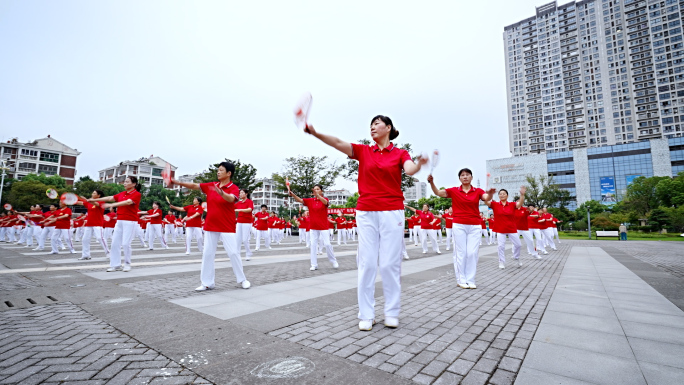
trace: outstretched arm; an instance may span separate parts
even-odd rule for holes
[[[516,208],[518,209],[524,205],[524,200],[526,191],[526,187],[525,186],[521,186],[520,191],[520,197],[516,204]]]
[[[427,179],[429,183],[434,194],[441,197],[445,198],[449,197],[445,189],[438,189],[434,183],[434,179],[432,175],[428,175]]]
[[[289,195],[294,198],[295,201],[303,205],[304,203],[303,199],[302,199],[299,197],[294,193],[290,190],[288,191]]]
[[[349,157],[353,155],[352,147],[350,143],[333,136],[320,133],[315,130],[313,126],[307,125],[304,131],[319,139],[324,143],[334,148],[343,153]]]

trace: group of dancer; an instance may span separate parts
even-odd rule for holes
[[[488,224],[498,243],[500,267],[505,263],[504,248],[507,237],[513,244],[513,256],[518,261],[520,257],[520,234],[528,244],[528,252],[538,258],[537,250],[545,254],[547,246],[554,250],[552,218],[544,208],[540,213],[535,207],[524,207],[526,188],[521,186],[519,201],[508,202],[508,192],[503,189],[498,192],[499,201],[493,201],[497,189],[483,190],[472,185],[473,173],[468,167],[458,171],[459,186],[438,190],[431,174],[427,178],[434,195],[451,199],[452,206],[442,215],[433,215],[426,204],[421,209],[407,208],[416,214],[405,219],[404,197],[401,187],[402,174],[415,175],[429,160],[421,155],[414,162],[407,151],[394,146],[392,142],[400,134],[389,117],[378,115],[370,121],[370,135],[374,143],[369,145],[352,143],[318,131],[311,125],[306,124],[305,132],[358,162],[358,201],[354,220],[328,215],[329,201],[325,196],[321,185],[313,186],[311,197],[302,198],[289,191],[290,196],[308,209],[293,221],[300,227],[300,241],[310,247],[310,271],[318,270],[317,255],[324,250],[333,269],[340,267],[331,244],[334,226],[338,231],[338,245],[357,236],[359,330],[371,330],[376,321],[375,306],[375,281],[379,269],[385,298],[384,311],[384,324],[391,329],[399,326],[402,258],[407,258],[404,239],[404,222],[408,219],[412,240],[421,239],[423,253],[427,253],[427,239],[431,239],[434,252],[440,253],[437,240],[441,233],[441,220],[446,222],[447,251],[453,246],[453,262],[457,286],[466,289],[476,289],[476,275],[479,249]],[[215,182],[193,183],[171,179],[170,184],[201,191],[206,197],[206,208],[202,208],[202,200],[196,197],[192,204],[184,207],[171,206],[172,210],[186,213],[181,221],[185,226],[187,253],[193,238],[202,254],[199,292],[215,288],[215,257],[219,240],[228,254],[237,284],[246,289],[251,286],[244,273],[240,253],[241,246],[245,246],[248,260],[251,255],[249,244],[250,234],[257,238],[255,250],[259,250],[262,238],[269,249],[272,242],[280,242],[282,234],[287,234],[288,223],[268,212],[265,205],[255,214],[253,203],[247,197],[247,192],[231,182],[236,168],[231,162],[221,162],[218,168]],[[89,244],[92,237],[96,237],[108,253],[110,264],[108,272],[131,271],[131,244],[138,231],[140,220],[149,221],[147,232],[150,246],[158,237],[165,248],[167,239],[161,236],[162,224],[173,234],[170,225],[178,226],[178,219],[170,212],[163,217],[158,203],[145,213],[139,210],[141,195],[137,178],[130,176],[125,179],[123,192],[108,197],[95,190],[91,197],[81,201],[88,211],[83,240],[84,245]],[[41,217],[43,228],[55,226],[51,233],[54,249],[59,239],[69,238],[70,209],[64,205],[47,216],[34,207],[29,217]],[[105,221],[105,210],[116,210],[111,245],[108,249],[104,233]],[[478,209],[481,201],[492,209],[493,217],[485,219]],[[531,238],[536,238],[537,246],[530,245]],[[492,234],[486,240],[492,243]]]

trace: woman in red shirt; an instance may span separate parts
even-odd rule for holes
[[[52,249],[50,254],[59,254],[59,239],[63,240],[64,244],[69,248],[71,254],[75,254],[76,252],[73,247],[72,236],[70,228],[71,224],[72,211],[64,202],[60,201],[60,208],[45,222],[46,226],[54,223],[56,229],[52,232],[51,239],[51,245]]]
[[[289,194],[297,202],[309,208],[310,217],[311,222],[310,227],[310,258],[311,264],[310,271],[318,270],[317,259],[317,249],[320,241],[322,242],[333,268],[337,269],[339,266],[334,254],[329,235],[329,224],[327,210],[329,202],[328,198],[324,197],[323,192],[322,185],[317,184],[312,188],[313,198],[306,198],[302,199],[289,190]]]
[[[104,225],[104,210],[101,203],[89,203],[86,198],[82,197],[75,205],[83,205],[87,210],[87,219],[84,227],[84,231],[82,241],[82,255],[80,260],[87,260],[91,259],[91,240],[94,236],[102,247],[105,252],[105,258],[110,258],[110,252],[105,239],[103,227]],[[94,190],[91,195],[91,198],[100,198],[104,193],[100,190]]]
[[[126,272],[131,270],[132,247],[131,246],[132,240],[135,235],[137,228],[139,205],[141,199],[140,188],[137,177],[129,176],[124,181],[123,185],[125,190],[113,196],[87,199],[90,202],[110,202],[102,206],[105,208],[117,208],[117,221],[113,232],[111,250],[110,267],[105,271],[110,272],[121,270]],[[122,249],[124,254],[124,264],[122,269],[121,262],[121,255]]]
[[[160,242],[164,249],[169,249],[169,248],[163,235],[163,211],[161,210],[159,202],[155,201],[152,204],[152,209],[147,211],[141,211],[140,214],[147,214],[142,219],[149,221],[146,233],[148,241],[149,250],[154,250],[154,243],[157,238],[159,238]]]
[[[171,209],[187,213],[183,220],[182,220],[185,225],[186,233],[186,255],[190,254],[192,239],[195,238],[199,252],[203,252],[203,235],[201,227],[202,215],[204,211],[201,205],[203,200],[199,197],[195,197],[193,200],[193,204],[184,207],[180,207],[169,205]]]
[[[526,190],[526,186],[521,186],[519,200],[515,203],[508,202],[508,191],[504,189],[499,190],[499,197],[500,201],[486,201],[485,204],[493,210],[497,223],[497,235],[499,264],[499,268],[505,269],[505,244],[506,238],[510,239],[513,246],[513,258],[518,261],[518,266],[522,266],[520,259],[520,251],[521,245],[520,238],[517,232],[516,219],[516,211],[523,206]]]
[[[436,237],[435,222],[440,220],[436,218],[429,210],[429,204],[424,204],[421,211],[408,206],[406,206],[408,209],[414,211],[420,218],[420,236],[423,252],[423,254],[426,254],[428,250],[427,242],[429,237],[434,252],[441,254]]]
[[[235,171],[235,167],[233,163],[225,161],[220,163],[217,169],[217,182],[195,183],[181,182],[171,178],[171,185],[176,184],[189,189],[202,191],[207,196],[207,213],[205,225],[206,244],[203,250],[201,269],[201,285],[194,290],[201,291],[215,289],[215,273],[214,262],[219,240],[220,240],[230,259],[232,268],[238,282],[244,289],[248,289],[251,285],[244,275],[242,264],[237,248],[235,203],[240,195],[238,187],[232,183],[231,178]]]
[[[428,160],[420,157],[415,164],[407,151],[395,147],[392,142],[399,134],[389,117],[378,115],[371,120],[370,131],[374,145],[352,144],[335,137],[317,132],[313,126],[307,125],[304,131],[359,162],[358,181],[359,196],[356,211],[359,238],[358,251],[358,274],[359,330],[371,330],[374,322],[375,284],[378,267],[380,271],[385,299],[385,326],[392,328],[398,327],[399,320],[401,287],[400,282],[402,254],[404,207],[404,197],[401,187],[402,171],[409,175],[417,173]]]
[[[239,199],[235,204],[235,211],[237,214],[237,227],[236,231],[238,242],[238,254],[241,254],[241,249],[244,245],[246,252],[246,260],[249,261],[252,255],[249,244],[251,228],[252,228],[252,213],[254,208],[253,201],[249,198],[246,190],[240,188],[239,195]]]
[[[268,226],[269,214],[267,211],[268,207],[264,203],[260,207],[261,211],[255,214],[254,216],[256,223],[256,242],[255,251],[259,251],[260,247],[261,239],[263,238],[265,242],[265,246],[269,249],[271,249],[270,242],[270,238],[268,234]]]
[[[163,220],[164,234],[164,240],[168,245],[169,239],[169,233],[171,236],[172,241],[175,245],[176,241],[176,227],[175,223],[177,219],[173,213],[173,211],[169,210]]]
[[[475,280],[481,234],[481,225],[479,207],[479,201],[488,202],[496,189],[492,189],[487,193],[471,184],[473,178],[471,169],[465,168],[460,170],[458,174],[461,186],[440,190],[435,186],[433,176],[429,175],[427,179],[435,195],[445,198],[451,198],[453,215],[452,220],[452,228],[455,245],[454,252],[454,267],[458,285],[465,289],[476,289],[476,284]]]

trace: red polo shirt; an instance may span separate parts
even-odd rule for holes
[[[174,215],[168,214],[164,217],[165,220],[169,222],[169,224],[170,224],[174,225],[177,219]]]
[[[543,213],[541,214],[540,215],[540,219],[544,219],[544,221],[540,223],[540,229],[546,229],[552,227],[554,227],[552,221],[552,214],[548,213]]]
[[[441,230],[441,219],[440,221],[438,217],[437,219],[438,219],[432,226],[434,230]]]
[[[483,217],[481,220],[481,227],[482,229],[486,229],[487,228],[486,225],[486,221]]]
[[[463,191],[462,186],[446,189],[447,195],[452,201],[453,223],[467,225],[476,225],[480,224],[480,220],[479,203],[482,196],[486,193],[482,189],[471,186],[470,190],[467,193]]]
[[[308,217],[301,217],[300,220],[300,228],[303,228],[305,231],[309,231],[310,229],[310,218]]]
[[[268,229],[268,225],[267,220],[268,222],[269,215],[268,213],[260,212],[259,212],[255,214],[256,220],[256,229],[260,231],[265,231]]]
[[[421,220],[421,229],[432,229],[433,224],[432,226],[431,222],[435,219],[433,214],[432,213],[428,211],[416,210],[416,213],[420,216]]]
[[[357,204],[357,210],[364,211],[381,211],[404,210],[404,197],[401,188],[403,164],[411,158],[408,152],[395,146],[391,143],[387,148],[380,150],[377,144],[372,145],[352,144],[352,154],[351,158],[359,161],[358,183],[359,197]]]
[[[498,232],[496,228],[496,222],[494,218],[495,217],[491,217],[488,221],[489,221],[490,230],[493,232]]]
[[[517,230],[526,231],[530,230],[529,229],[528,221],[529,211],[524,207],[519,208],[521,209],[516,210],[515,216],[516,218],[516,226]]]
[[[159,214],[159,215],[155,217],[149,218],[150,222],[150,224],[162,224],[163,216],[161,209],[152,209],[147,211],[148,215]]]
[[[528,223],[528,228],[531,229],[539,229],[540,227],[540,223],[538,222],[539,218],[539,213],[536,211],[529,213],[527,217]],[[537,216],[538,217],[533,217],[533,216]]]
[[[277,224],[278,218],[274,216],[269,216],[268,220],[267,221],[267,226],[269,229],[273,228],[277,228]]]
[[[94,204],[86,201],[82,202],[87,209],[87,220],[86,227],[104,227],[104,209],[101,207],[103,203],[97,202]]]
[[[70,229],[72,212],[70,208],[66,207],[65,208],[61,208],[55,211],[57,212],[53,215],[57,217],[61,216],[66,215],[68,216],[66,218],[58,219],[55,223],[56,230],[57,229]]]
[[[407,220],[408,226],[409,229],[414,227],[414,222],[415,222],[413,218],[414,217],[409,217],[405,220]]]
[[[141,217],[138,221],[138,223],[142,229],[146,229],[147,225],[149,221],[147,220],[143,220]]]
[[[453,218],[451,214],[446,213],[441,216],[445,219],[445,224],[446,228],[451,229],[453,224]]]
[[[204,211],[201,205],[189,205],[182,208],[187,212],[186,217],[192,217],[196,212],[200,214],[195,218],[186,220],[186,227],[201,227],[202,223],[202,219],[201,216]]]
[[[416,226],[420,226],[420,217],[416,214],[412,217],[414,221],[413,224],[414,222],[414,227]]]
[[[346,219],[343,217],[339,217],[338,215],[338,217],[334,219],[337,224],[337,229],[346,229]]]
[[[229,183],[222,187],[220,187],[220,182],[215,182],[201,183],[200,186],[201,191],[206,194],[207,200],[207,214],[205,219],[204,230],[208,231],[226,233],[236,233],[236,227],[235,202],[227,202],[220,194],[215,191],[214,187],[218,187],[225,193],[229,195],[233,195],[237,201],[239,194],[239,189],[234,183]]]
[[[505,205],[498,201],[491,202],[491,207],[493,211],[496,218],[497,224],[496,231],[497,233],[508,234],[517,233],[515,213],[517,209],[516,208],[516,202],[506,202]]]
[[[252,212],[238,212],[237,217],[237,223],[252,223]],[[253,200],[249,199],[245,199],[244,201],[239,201],[235,203],[235,209],[250,209],[254,210]]]
[[[141,199],[141,195],[136,189],[129,191],[124,191],[115,195],[113,197],[116,202],[120,202],[128,200],[131,200],[135,203],[131,205],[121,206],[116,208],[117,216],[118,220],[133,221],[137,221],[138,219],[139,204]]]

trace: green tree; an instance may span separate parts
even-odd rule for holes
[[[275,182],[277,190],[287,191],[286,178],[289,179],[291,192],[302,198],[311,196],[311,191],[315,184],[320,184],[324,191],[333,185],[343,167],[335,164],[327,162],[328,156],[321,157],[313,156],[308,157],[304,156],[293,157],[286,158],[283,167],[284,171],[280,174],[272,173],[272,178]]]
[[[606,206],[599,202],[594,200],[590,200],[583,203],[575,210],[575,215],[578,220],[581,218],[586,218],[587,214],[587,210],[588,208],[592,216],[605,212],[607,208]]]
[[[575,220],[575,214],[563,206],[558,208],[556,207],[551,207],[547,210],[551,213],[557,218],[561,220],[560,226],[564,229],[568,227],[568,223]]]
[[[656,185],[655,188],[657,198],[659,199],[663,206],[669,207],[673,206],[678,207],[684,205],[684,172],[680,172],[677,176],[671,179],[669,178],[660,180]]]
[[[356,192],[349,197],[348,197],[347,201],[344,206],[346,208],[356,208],[358,202],[359,194],[360,193]]]
[[[65,179],[58,175],[47,176],[43,173],[38,174],[29,174],[23,177],[21,181],[37,181],[47,186],[57,189],[65,189],[67,185]]]
[[[648,224],[653,230],[660,231],[667,226],[670,220],[668,213],[662,208],[659,207],[652,210],[648,215]]]
[[[434,212],[436,211],[443,212],[452,206],[450,198],[444,198],[434,195],[429,196],[431,197],[424,198],[420,198],[417,203],[417,209],[422,209],[422,206],[427,203],[432,211]]]
[[[674,230],[678,232],[684,232],[684,204],[683,206],[679,206],[675,208],[664,208],[665,212],[667,213],[669,226]]]
[[[536,207],[566,207],[571,199],[570,191],[560,188],[558,184],[554,183],[553,176],[549,175],[548,177],[541,175],[538,177],[527,175],[526,180],[528,185],[525,200],[525,205],[532,205]]]
[[[627,188],[624,200],[628,203],[630,207],[640,215],[644,215],[662,204],[656,192],[656,186],[663,180],[671,179],[667,177],[653,177],[647,178],[642,176],[634,179],[632,183]]]
[[[604,230],[616,230],[619,228],[619,224],[612,221],[607,217],[605,216],[599,216],[597,217],[592,219],[591,224],[592,222],[592,228],[594,228]]]
[[[257,169],[251,164],[247,163],[243,163],[239,160],[226,159],[224,160],[235,165],[235,172],[232,177],[231,180],[235,185],[242,189],[246,190],[250,193],[263,184],[260,182],[256,182]],[[216,175],[220,162],[209,166],[208,170],[205,170],[194,179],[194,183],[203,183],[217,181],[217,177]]]
[[[345,179],[355,182],[359,181],[358,180],[358,161],[351,159],[349,159],[346,164],[342,166],[341,176]],[[414,178],[402,171],[402,184],[401,186],[402,190],[409,188],[414,186]],[[397,148],[405,150],[411,154],[412,150],[412,147],[410,143],[403,144],[396,144]],[[359,144],[370,145],[371,141],[367,139],[362,139],[358,141]],[[417,155],[411,157],[415,161],[418,157]]]
[[[51,187],[37,180],[29,180],[27,181],[18,181],[13,184],[11,189],[7,195],[7,201],[16,209],[22,211],[27,211],[31,205],[40,204],[42,205],[57,204],[59,199],[49,199],[46,195],[46,190]],[[58,191],[60,193],[65,191]]]

